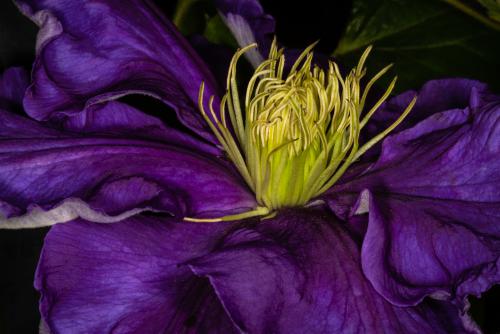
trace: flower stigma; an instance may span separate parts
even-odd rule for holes
[[[395,85],[397,77],[392,80],[385,92],[369,110],[363,113],[368,93],[375,82],[389,70],[392,65],[388,65],[376,74],[362,90],[360,82],[366,73],[364,65],[371,50],[371,46],[363,53],[356,67],[343,77],[336,63],[330,60],[326,71],[313,63],[313,44],[304,50],[286,74],[284,49],[279,49],[275,40],[269,52],[269,57],[258,66],[249,81],[244,95],[240,98],[236,76],[238,58],[258,45],[252,44],[238,50],[232,58],[227,78],[227,90],[220,103],[220,117],[215,113],[213,105],[214,95],[208,102],[209,115],[203,103],[204,93],[204,82],[199,88],[199,108],[202,115],[219,141],[226,153],[255,195],[258,205],[256,209],[239,214],[210,219],[183,218],[188,221],[203,222],[227,221],[259,216],[271,215],[281,208],[303,206],[330,188],[358,158],[386,136],[408,115],[416,102],[415,96],[396,121],[383,131],[360,146],[359,140],[360,132],[383,102],[389,97]]]

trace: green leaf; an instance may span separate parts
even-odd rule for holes
[[[500,34],[445,3],[434,0],[354,0],[352,16],[345,32],[338,45],[334,55],[343,65],[354,66],[362,52],[370,45],[374,45],[374,50],[367,63],[369,75],[373,75],[388,63],[395,63],[393,73],[398,74],[399,80],[396,89],[400,91],[421,86],[426,80],[448,77],[466,77],[488,82],[495,90],[500,87],[498,75],[500,56]],[[379,85],[387,85],[391,77],[387,77],[379,81]]]
[[[215,44],[224,45],[228,46],[235,49],[239,46],[238,45],[234,37],[222,19],[220,15],[216,15],[207,19],[204,35],[207,39],[209,41]]]
[[[206,0],[178,0],[176,8],[172,20],[184,36],[195,35],[203,35],[209,42],[220,45],[224,45],[233,48],[237,48],[238,45],[232,34],[218,13],[212,1]]]
[[[496,21],[500,22],[500,1],[498,0],[478,0],[487,10],[490,17]]]
[[[210,2],[207,0],[178,0],[176,8],[172,20],[173,22],[181,32],[184,35],[191,35],[196,34],[202,32],[205,26],[205,13],[210,7]]]

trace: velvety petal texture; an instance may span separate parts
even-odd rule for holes
[[[360,177],[334,188],[328,198],[335,207],[333,198],[347,192],[354,198],[364,190],[349,214],[368,213],[367,233],[364,237],[361,260],[365,274],[378,292],[397,305],[415,305],[429,295],[439,298],[450,298],[466,308],[465,297],[470,294],[478,296],[500,280],[500,168],[500,100],[496,97],[479,92],[472,88],[468,107],[435,113],[415,126],[390,137],[383,142],[382,151],[378,161]],[[439,97],[437,104],[444,98]]]
[[[361,270],[359,248],[342,224],[321,209],[283,211],[275,218],[263,220],[254,225],[239,226],[221,242],[213,252],[190,262],[194,272],[203,277],[208,277],[223,305],[241,332],[248,333],[457,333],[465,331],[460,322],[457,308],[445,303],[427,300],[416,307],[398,307],[389,303],[373,289]]]
[[[227,224],[197,224],[165,219],[141,217],[110,225],[94,224],[81,221],[55,226],[47,235],[37,271],[35,285],[42,295],[40,308],[42,315],[52,334],[67,333],[136,333],[140,334],[173,333],[215,333],[228,334],[237,332],[207,280],[194,275],[185,262],[207,253],[228,228]]]
[[[432,80],[424,84],[418,91],[414,90],[407,91],[383,103],[367,124],[362,133],[369,138],[379,133],[398,118],[401,113],[410,103],[414,96],[418,96],[417,101],[411,112],[405,119],[392,133],[393,134],[403,130],[414,126],[419,122],[436,113],[454,109],[463,109],[467,107],[475,107],[475,103],[481,103],[476,98],[482,94],[487,94],[488,90],[486,84],[478,81],[466,79],[442,79],[438,80]]]
[[[18,115],[14,112],[22,111],[22,102],[26,90],[29,85],[29,74],[26,70],[17,67],[9,68],[0,75],[0,140],[11,138],[23,138],[37,136],[46,136],[57,135],[58,131],[45,127],[37,122]]]
[[[500,281],[500,99],[488,94],[484,85],[470,80],[444,80],[430,82],[421,89],[418,104],[409,119],[371,153],[374,157],[350,168],[343,180],[309,208],[282,209],[271,217],[226,223],[187,223],[182,217],[212,218],[249,211],[257,206],[253,194],[215,145],[216,141],[197,110],[199,86],[205,81],[205,105],[212,94],[217,104],[219,90],[210,71],[171,23],[148,0],[18,0],[18,7],[40,26],[31,84],[26,91],[29,76],[19,69],[8,70],[0,79],[0,226],[34,227],[66,222],[53,227],[47,235],[36,275],[35,286],[41,293],[42,324],[52,333],[415,333],[456,333],[479,332],[467,313],[469,294],[478,295]],[[246,55],[253,66],[259,65],[270,44],[275,22],[256,1],[216,0],[221,15],[241,46],[257,41],[261,48]],[[121,96],[136,93],[156,98],[175,110],[180,121],[206,141],[168,127],[159,120],[125,103]],[[367,135],[387,126],[408,103],[413,91],[386,102],[367,127]],[[18,114],[21,99],[31,120]]]
[[[170,143],[174,142],[183,147],[190,148],[216,156],[221,156],[223,152],[215,146],[186,135],[175,129],[167,126],[160,120],[124,103],[116,101],[110,101],[92,105],[88,107],[85,112],[69,115],[56,127],[63,127],[66,131],[90,134],[95,134],[119,136],[127,138],[138,138]],[[25,113],[22,107],[23,98],[30,83],[29,73],[24,68],[14,67],[6,70],[0,77],[0,121],[0,136],[7,138],[34,138],[47,136],[60,137],[65,135],[45,122],[39,124],[35,121],[21,116]],[[13,114],[14,110],[19,115]]]
[[[87,135],[98,134],[117,137],[145,139],[158,142],[173,143],[186,148],[190,148],[216,156],[223,156],[222,151],[216,146],[204,141],[185,134],[181,131],[169,126],[165,125],[163,121],[158,118],[149,115],[127,104],[117,101],[108,101],[101,103],[92,105],[87,108],[85,112],[80,113],[66,117],[62,124],[66,131],[81,133]]]
[[[0,110],[0,210],[4,217],[16,218],[21,227],[24,221],[30,227],[36,226],[36,218],[41,225],[59,222],[53,219],[72,220],[82,212],[95,210],[108,215],[119,215],[125,211],[140,208],[163,211],[177,216],[219,216],[248,210],[256,206],[253,196],[229,164],[196,148],[204,145],[179,132],[171,132],[168,138],[164,136],[163,142],[96,135],[82,136],[47,128],[29,119]],[[94,219],[86,214],[85,219],[99,221],[105,219],[98,215]],[[50,211],[49,217],[44,214],[45,209]]]
[[[21,10],[40,26],[37,44],[37,56],[33,71],[33,83],[26,96],[24,103],[27,112],[36,119],[41,120],[59,118],[83,112],[92,105],[133,93],[145,94],[161,99],[176,111],[179,118],[185,125],[207,138],[212,139],[212,135],[197,111],[198,92],[201,82],[205,82],[207,97],[218,94],[216,84],[209,70],[172,24],[163,17],[150,2],[138,0],[119,1],[107,0],[81,1],[69,0],[23,0],[17,2]]]

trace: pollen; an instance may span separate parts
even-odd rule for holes
[[[408,115],[416,101],[416,96],[395,122],[376,136],[361,144],[360,133],[380,106],[390,95],[398,78],[392,80],[385,92],[373,106],[365,110],[367,96],[374,83],[390,69],[391,65],[382,69],[362,88],[360,81],[366,76],[365,62],[370,52],[371,46],[363,53],[357,66],[343,77],[336,62],[330,61],[326,69],[321,68],[313,63],[313,52],[314,44],[305,49],[290,68],[286,69],[284,50],[279,48],[273,41],[268,58],[258,66],[246,86],[246,91],[239,93],[236,73],[238,61],[242,55],[257,46],[252,44],[237,51],[231,62],[228,75],[226,93],[221,100],[219,116],[214,109],[212,96],[209,101],[208,114],[204,104],[204,83],[200,86],[199,107],[202,115],[220,142],[225,151],[255,195],[259,206],[255,211],[247,212],[246,216],[269,214],[284,207],[303,206],[323,193],[338,181],[350,165],[356,162],[363,154],[386,136]]]

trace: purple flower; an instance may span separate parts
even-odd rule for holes
[[[489,93],[484,84],[466,79],[433,80],[420,89],[418,101],[409,116],[383,142],[352,163],[339,181],[303,205],[276,205],[273,217],[243,219],[211,223],[187,222],[184,217],[210,218],[245,214],[262,204],[224,153],[208,125],[221,117],[216,109],[208,124],[197,109],[200,82],[205,82],[201,105],[208,109],[210,95],[217,106],[223,96],[209,69],[177,31],[149,2],[100,0],[88,1],[18,1],[19,8],[40,26],[31,85],[24,71],[10,68],[0,79],[0,214],[0,223],[5,229],[54,225],[47,235],[35,279],[35,287],[42,293],[40,308],[45,327],[52,333],[340,333],[451,333],[480,331],[467,314],[469,294],[478,296],[500,280],[500,159],[500,98]],[[270,47],[273,22],[255,1],[218,1],[221,14],[241,44],[258,41],[263,48],[248,55],[251,64],[258,65]],[[361,145],[394,123],[416,94],[409,91],[384,103],[362,131]],[[175,112],[183,126],[172,127],[126,103],[121,97],[139,93],[159,99],[166,105],[160,113]],[[22,104],[28,117],[14,113]],[[279,197],[270,196],[270,203],[281,203]]]

